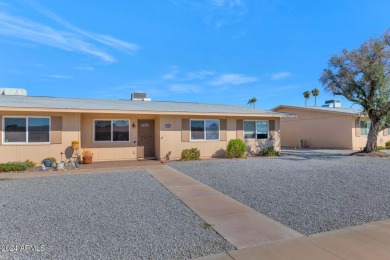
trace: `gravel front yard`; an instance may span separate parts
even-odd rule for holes
[[[207,227],[201,219],[147,173],[140,172],[92,174],[35,178],[19,180],[0,180],[0,244],[3,251],[0,250],[0,258],[99,259],[185,259],[222,252],[235,249],[231,245],[211,228]],[[43,251],[35,252],[21,247],[26,245],[39,247],[43,245]],[[8,252],[16,246],[19,248],[18,252]]]
[[[307,151],[299,154],[284,156],[277,158],[263,158],[210,160],[186,162],[171,162],[171,166],[272,218],[288,226],[297,231],[307,235],[365,223],[390,217],[390,158],[382,158],[345,156],[340,153]]]

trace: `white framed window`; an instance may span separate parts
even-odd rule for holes
[[[4,116],[3,119],[3,141],[2,139],[3,144],[15,144],[38,143],[50,143],[50,117],[26,116]]]
[[[101,119],[95,119],[94,122],[94,142],[128,142],[130,139],[130,120],[115,119],[111,120]]]
[[[220,121],[218,120],[209,120],[191,119],[190,122],[191,140],[219,140],[220,136]]]
[[[360,134],[364,136],[368,135],[369,130],[371,127],[371,121],[360,121]]]
[[[264,139],[268,139],[269,137],[269,122],[266,120],[262,120],[258,121],[244,121],[244,139],[257,139],[259,140]]]

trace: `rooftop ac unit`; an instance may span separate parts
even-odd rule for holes
[[[23,89],[15,88],[0,88],[0,95],[15,96],[27,96],[27,90]]]
[[[146,93],[132,93],[131,96],[131,100],[136,101],[142,101],[147,98],[147,97]]]

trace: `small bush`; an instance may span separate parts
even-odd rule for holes
[[[30,162],[26,162],[28,161],[24,162],[13,162],[1,163],[0,166],[0,172],[20,171],[23,171],[29,168]]]
[[[91,150],[85,150],[82,152],[82,156],[93,156],[93,154]]]
[[[182,161],[199,160],[200,158],[200,151],[196,148],[192,148],[190,149],[186,149],[182,151],[181,155],[181,159]]]
[[[273,146],[270,147],[268,147],[261,150],[259,154],[261,156],[278,156],[280,155],[278,151],[277,152]]]
[[[37,165],[35,163],[29,160],[27,160],[24,162],[29,168],[34,167]]]
[[[378,146],[377,149],[380,150],[384,150],[387,149],[383,146]]]
[[[229,158],[242,158],[244,155],[246,151],[246,144],[240,139],[233,139],[228,142],[226,157]]]
[[[386,149],[390,149],[390,140],[386,142],[385,145]]]
[[[56,158],[52,157],[49,157],[42,160],[42,162],[43,164],[43,161],[48,160],[49,160],[53,163],[56,163]]]

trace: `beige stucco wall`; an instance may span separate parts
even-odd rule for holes
[[[289,117],[281,118],[281,145],[288,147],[299,147],[299,140],[304,139],[307,146],[311,148],[327,148],[352,149],[352,130],[354,127],[355,121],[355,117],[347,115],[338,114],[319,111],[304,110],[291,108],[282,107],[276,111],[281,112],[286,112],[297,115],[297,117]]]
[[[93,153],[93,161],[104,161],[127,160],[133,160],[137,159],[137,128],[132,128],[133,121],[137,126],[137,117],[124,114],[119,115],[117,114],[82,114],[81,119],[81,144],[82,150],[90,149]],[[128,142],[94,142],[94,135],[93,125],[95,119],[100,119],[113,120],[117,119],[130,120],[130,137]]]
[[[265,118],[257,120],[275,120],[275,130],[270,133],[269,133],[271,137],[267,140],[244,140],[247,145],[247,153],[250,155],[256,155],[263,149],[272,146],[274,146],[275,150],[280,151],[281,149],[281,139],[280,126],[280,122],[279,118]]]
[[[180,159],[182,150],[187,149],[194,148],[198,148],[201,152],[201,158],[209,157],[215,157],[216,153],[226,148],[226,141],[198,141],[182,142],[181,131],[181,121],[182,117],[176,116],[161,116],[160,125],[160,154],[162,159],[168,155],[171,160]],[[199,118],[200,119],[221,119],[223,118],[211,117],[190,117],[193,119]],[[166,128],[166,125],[170,125],[170,128]]]
[[[82,114],[81,119],[81,144],[82,150],[88,149],[92,151],[94,155],[93,157],[93,161],[105,161],[128,160],[137,160],[137,144],[138,138],[137,134],[138,124],[138,120],[154,120],[155,124],[155,156],[160,159],[160,130],[159,132],[160,119],[158,116],[148,115],[140,115],[112,114],[106,113],[108,114]],[[94,142],[93,138],[93,121],[96,119],[105,119],[110,120],[121,119],[130,120],[130,138],[129,142]],[[135,124],[135,128],[132,127],[133,121]]]
[[[386,129],[384,130],[380,132],[379,131],[377,145],[380,146],[385,146],[385,143],[389,141],[390,141],[390,135],[387,134],[385,137],[384,132],[384,131],[388,131],[388,129]]]
[[[90,149],[94,153],[93,161],[130,160],[137,160],[137,136],[138,120],[145,119],[151,119],[155,121],[155,154],[158,159],[165,158],[169,152],[169,159],[180,159],[182,150],[193,148],[198,148],[201,152],[201,158],[222,157],[225,155],[227,144],[229,140],[237,138],[237,132],[236,127],[237,119],[246,119],[235,117],[199,116],[186,117],[192,119],[226,119],[227,125],[226,136],[228,140],[213,141],[198,141],[182,142],[181,133],[181,120],[183,116],[136,115],[107,113],[86,113],[82,114],[76,113],[28,112],[0,112],[0,115],[41,116],[62,116],[62,144],[25,144],[21,145],[9,144],[0,144],[0,162],[15,161],[23,161],[27,159],[40,163],[45,157],[55,157],[59,162],[61,158],[61,152],[72,155],[73,151],[70,149],[72,140],[80,140],[80,156],[83,150]],[[109,120],[118,119],[125,119],[130,120],[130,142],[94,142],[93,137],[93,119],[105,119]],[[257,153],[261,148],[274,145],[277,150],[280,150],[280,134],[279,130],[280,126],[278,118],[248,118],[248,120],[275,120],[275,129],[273,136],[273,140],[244,140],[247,144],[249,154]],[[137,127],[132,128],[133,121]],[[172,126],[169,128],[165,127],[168,124]],[[63,161],[67,157],[63,155]]]
[[[47,117],[52,116],[62,116],[62,144],[3,144],[2,133],[0,135],[1,144],[0,145],[0,163],[12,161],[24,161],[28,159],[37,163],[41,163],[44,158],[51,157],[55,157],[59,162],[61,158],[61,152],[64,152],[71,144],[72,140],[80,140],[80,114],[76,113],[53,113],[31,112],[4,112],[0,111],[0,116],[43,116]],[[4,130],[0,129],[0,133]]]
[[[155,147],[155,154],[156,158],[160,159],[161,157],[161,151],[160,147],[161,143],[161,133],[160,131],[161,119],[159,116],[155,118],[155,126],[154,124],[155,132],[155,143],[154,141]]]
[[[355,127],[355,121],[352,126],[352,135],[353,149],[356,150],[363,150],[366,145],[367,139],[367,135],[364,135],[356,136]],[[390,135],[385,136],[383,132],[388,130],[386,128],[384,131],[380,131],[378,134],[377,145],[380,146],[385,146],[385,143],[390,140]],[[368,118],[362,118],[360,120],[368,121]]]
[[[191,119],[227,119],[227,141],[201,141],[197,140],[195,141],[183,142],[181,138],[182,131],[181,126],[181,121],[183,117],[177,116],[161,116],[160,125],[161,132],[160,141],[160,152],[161,158],[164,158],[168,153],[171,160],[180,159],[182,150],[187,149],[196,148],[200,150],[201,154],[201,158],[221,157],[225,156],[227,144],[229,140],[237,138],[236,125],[237,119],[242,119],[244,118],[228,117],[219,117],[207,116],[200,117],[196,116],[190,117],[184,117]],[[247,120],[275,120],[275,135],[274,140],[244,140],[247,144],[249,153],[258,153],[261,148],[274,145],[277,150],[280,150],[280,135],[279,128],[280,126],[278,118],[251,118]],[[165,125],[170,125],[170,128],[166,128]]]

